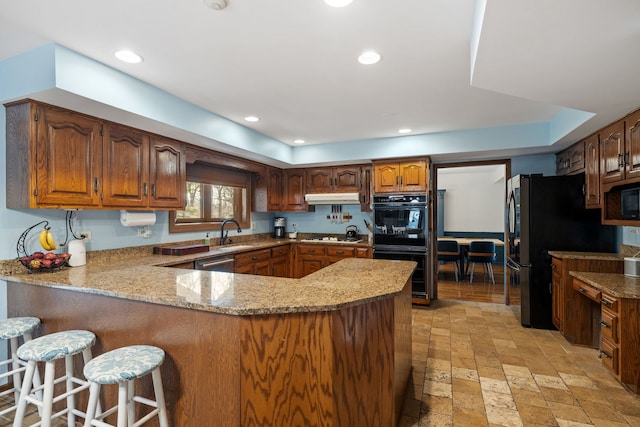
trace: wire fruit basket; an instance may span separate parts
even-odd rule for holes
[[[26,238],[31,230],[40,225],[44,224],[44,228],[48,229],[49,222],[45,220],[38,223],[26,229],[21,235],[18,240],[16,248],[18,256],[18,259],[21,263],[27,269],[29,273],[40,272],[53,272],[64,268],[67,264],[70,257],[69,253],[57,254],[51,251],[47,252],[36,251],[31,254],[27,253],[25,245]]]

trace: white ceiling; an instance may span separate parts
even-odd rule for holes
[[[202,0],[112,0],[104,3],[91,0],[3,0],[0,4],[0,61],[52,41],[128,74],[215,113],[290,145],[298,137],[315,144],[397,136],[397,129],[407,127],[420,134],[527,124],[550,121],[563,107],[596,113],[593,119],[561,138],[560,143],[545,150],[551,153],[587,135],[640,106],[640,18],[640,0],[487,0],[482,22],[474,19],[476,0],[356,0],[346,8],[330,8],[321,0],[228,0],[228,8],[217,12],[205,7]],[[123,64],[113,57],[114,50],[125,47],[135,50],[145,58],[140,65]],[[356,55],[371,47],[382,53],[382,62],[371,67],[357,64]],[[472,34],[480,35],[472,66]],[[254,124],[243,121],[247,114],[262,118]]]

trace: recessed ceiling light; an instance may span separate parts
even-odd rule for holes
[[[343,7],[348,5],[352,3],[352,0],[324,0],[327,5],[334,7]]]
[[[203,0],[204,4],[208,7],[214,10],[221,10],[227,7],[227,1],[225,0]]]
[[[115,57],[124,62],[131,63],[136,64],[134,63],[139,63],[143,61],[143,59],[141,56],[130,50],[122,49],[124,50],[119,50],[115,52]]]
[[[409,128],[403,128],[398,130],[398,133],[403,134],[407,134],[412,132],[413,131]]]
[[[305,142],[305,140],[301,139],[298,139],[294,140],[294,143],[297,144],[304,144]]]
[[[370,50],[362,53],[358,58],[358,62],[365,65],[369,65],[374,64],[380,61],[381,57],[378,53],[372,50]]]
[[[260,120],[258,117],[254,116],[246,116],[244,119],[249,122],[256,122]]]

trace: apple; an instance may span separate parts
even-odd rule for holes
[[[50,260],[55,259],[58,255],[52,252],[46,252],[48,253],[44,254],[44,259]]]
[[[53,261],[54,266],[60,266],[65,264],[66,260],[61,256],[57,256]]]
[[[44,268],[51,268],[53,264],[54,261],[51,259],[43,259],[41,262],[41,266]]]
[[[31,257],[36,259],[40,259],[44,258],[44,253],[37,251],[39,252],[34,252],[31,256]]]

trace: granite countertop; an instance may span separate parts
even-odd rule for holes
[[[624,256],[620,254],[616,253],[590,252],[564,251],[553,251],[548,251],[549,255],[561,259],[572,259],[613,260],[618,260],[623,263]]]
[[[581,272],[569,271],[570,275],[586,283],[603,292],[615,297],[619,298],[640,299],[640,278],[628,276],[623,274],[609,273]]]
[[[299,279],[217,272],[201,271],[164,267],[170,265],[220,255],[238,253],[289,244],[289,239],[278,241],[271,240],[214,248],[209,252],[180,256],[158,255],[142,253],[136,248],[108,251],[100,255],[89,252],[87,265],[79,267],[68,267],[58,271],[28,274],[18,261],[14,260],[19,268],[15,271],[8,271],[4,267],[0,273],[1,280],[67,289],[82,292],[186,308],[237,315],[267,314],[335,310],[348,305],[355,305],[373,300],[386,298],[400,293],[414,270],[416,262],[349,258],[345,259]]]

